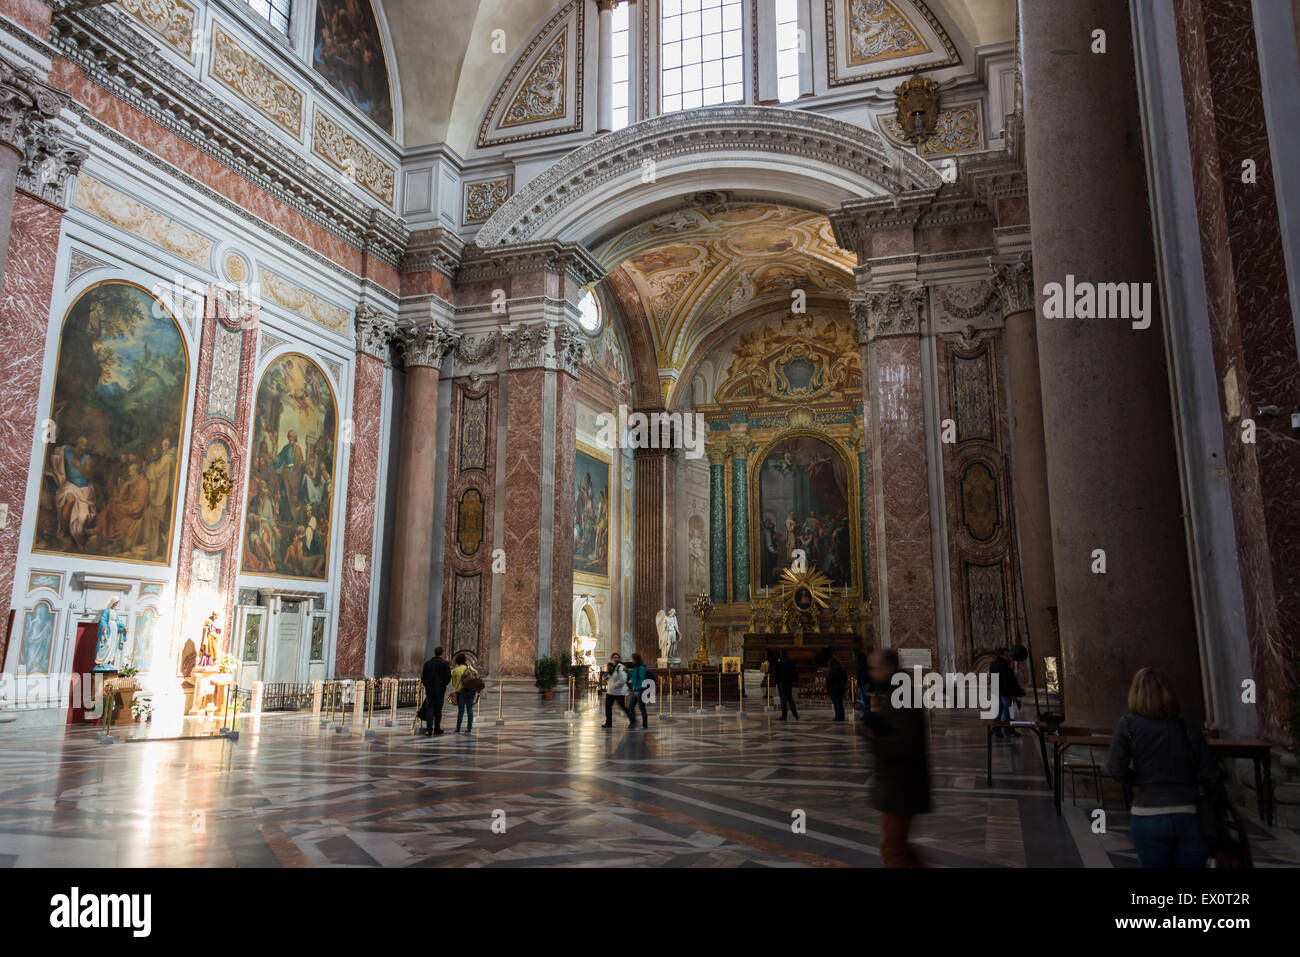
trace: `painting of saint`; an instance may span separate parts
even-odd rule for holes
[[[168,564],[177,499],[179,466],[178,451],[183,436],[188,392],[188,353],[179,328],[164,306],[142,288],[122,282],[106,282],[88,288],[71,306],[63,324],[50,419],[53,425],[44,463],[34,542],[34,550],[98,558]]]
[[[337,415],[333,392],[323,372],[311,359],[298,354],[288,354],[274,360],[264,373],[257,392],[242,567],[243,572],[322,581],[327,578],[335,453],[334,447]]]
[[[576,453],[574,530],[574,574],[607,578],[609,571],[609,541],[610,515],[609,462],[579,448]]]
[[[782,569],[791,566],[795,550],[803,550],[809,569],[820,569],[836,587],[852,582],[853,525],[849,517],[848,473],[842,456],[824,441],[810,436],[799,436],[777,443],[764,459],[760,471],[758,544],[760,585],[774,586]]]
[[[387,133],[393,132],[393,112],[388,70],[376,17],[369,0],[317,0],[313,67],[340,93],[366,114]]]
[[[35,607],[25,613],[23,636],[17,668],[29,674],[41,674],[48,673],[49,669],[55,617],[51,607],[47,602],[39,602]]]

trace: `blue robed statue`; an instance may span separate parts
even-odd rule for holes
[[[112,597],[100,616],[98,626],[98,632],[93,672],[116,672],[121,670],[120,658],[126,642],[126,626],[117,613],[118,597]]]

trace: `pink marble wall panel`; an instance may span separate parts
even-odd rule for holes
[[[997,226],[1004,227],[1030,224],[1028,196],[1000,197],[996,202]]]
[[[886,559],[887,617],[891,647],[931,648],[933,664],[938,665],[927,473],[919,338],[914,335],[878,339],[869,346],[874,354],[879,407],[879,430],[883,499],[883,543]]]
[[[506,561],[506,578],[502,596],[500,668],[502,676],[531,676],[534,670],[537,646],[537,612],[539,604],[539,555],[542,488],[542,444],[545,373],[542,369],[511,370],[508,396],[505,477],[505,525],[503,537]]]
[[[441,642],[449,649],[453,643],[454,602],[456,575],[481,574],[479,615],[480,624],[477,648],[481,671],[492,671],[497,664],[491,660],[492,644],[489,633],[492,578],[492,544],[495,539],[495,495],[497,414],[499,390],[497,381],[485,382],[478,391],[469,391],[466,380],[461,380],[453,386],[449,413],[450,421],[447,457],[448,478],[445,528]],[[486,453],[485,468],[465,468],[461,458],[461,436],[464,425],[464,405],[467,398],[476,398],[487,396]],[[470,488],[476,489],[483,499],[483,538],[475,552],[467,557],[459,548],[459,502]],[[507,557],[507,584],[512,580],[509,575],[511,564]]]
[[[375,526],[383,400],[383,361],[359,350],[356,354],[352,408],[353,436],[349,460],[342,571],[339,592],[339,614],[336,643],[335,674],[339,676],[360,675],[365,671],[366,646],[369,633],[369,605],[376,567],[372,562]],[[364,570],[356,570],[353,558],[359,554],[365,561]]]
[[[1297,356],[1285,271],[1250,0],[1176,0],[1180,57],[1216,371],[1221,379],[1234,371],[1243,411],[1272,403],[1287,411],[1300,407],[1300,360]],[[1254,678],[1258,683],[1261,733],[1277,741],[1287,740],[1287,675],[1300,643],[1300,448],[1289,431],[1288,416],[1257,418],[1257,444],[1242,443],[1235,409],[1228,409],[1221,393],[1225,441]],[[1256,161],[1257,182],[1242,184],[1239,171],[1243,157]]]
[[[885,582],[882,576],[882,564],[878,550],[879,543],[877,498],[878,484],[881,477],[876,469],[874,452],[876,444],[873,427],[873,399],[875,395],[874,380],[869,364],[872,357],[870,348],[864,344],[860,347],[863,378],[863,422],[865,450],[865,487],[867,491],[867,502],[863,504],[867,509],[868,540],[863,546],[867,551],[866,556],[870,571],[870,591],[872,632],[870,646],[880,648],[881,624],[881,597],[885,589]]]
[[[231,314],[219,297],[207,296],[198,364],[184,498],[178,502],[178,523],[181,529],[174,620],[178,627],[173,630],[170,654],[180,675],[182,653],[187,639],[198,645],[203,620],[212,609],[220,612],[224,633],[220,648],[231,653],[235,584],[241,558],[243,476],[247,469],[247,450],[250,446],[258,315],[257,307],[249,306],[246,311]],[[207,413],[216,325],[242,333],[235,421]],[[219,522],[211,528],[201,520],[202,462],[207,447],[216,440],[226,445],[229,473],[235,480]],[[195,548],[221,555],[220,577],[216,585],[218,596],[216,609],[190,601],[192,553]]]
[[[867,259],[909,254],[916,251],[914,230],[909,227],[891,230],[883,230],[872,232],[864,245],[866,248],[858,250],[859,263]]]
[[[430,295],[436,295],[448,301],[454,301],[455,292],[451,283],[438,272],[431,270],[424,270],[416,272],[407,272],[400,275],[400,287],[402,297],[408,297]]]
[[[1,0],[0,5],[0,15],[5,16],[43,40],[48,39],[51,16],[50,7],[42,0]]]
[[[37,409],[56,259],[63,211],[20,193],[15,196],[8,258],[0,301],[0,341],[6,345],[0,352],[0,469],[0,501],[8,505],[8,523],[0,532],[0,582],[16,590],[14,579],[20,537],[24,522],[24,505],[30,461],[38,424],[48,412]]]
[[[551,646],[553,655],[568,654],[572,643],[573,627],[573,536],[575,501],[575,454],[576,442],[577,380],[566,372],[556,372],[556,409],[554,513],[554,553],[552,575],[552,627]],[[610,473],[611,494],[615,483],[620,481],[615,464]],[[617,542],[609,541],[609,554],[615,553]]]

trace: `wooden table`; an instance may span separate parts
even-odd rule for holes
[[[1064,752],[1073,746],[1109,747],[1111,743],[1111,735],[1051,735],[1049,739],[1053,745],[1054,797],[1055,815],[1060,816],[1063,793],[1062,780],[1062,768]]]
[[[1020,721],[1010,721],[984,720],[987,730],[987,750],[986,783],[988,787],[992,787],[992,775],[993,733],[996,728],[1019,729],[1025,729],[1035,732],[1038,738],[1045,777],[1049,788],[1053,783],[1053,777],[1049,767],[1044,736],[1046,725],[1040,722],[1026,720]]]
[[[1273,822],[1274,809],[1271,770],[1271,747],[1268,743],[1255,739],[1238,739],[1208,738],[1206,742],[1211,754],[1216,760],[1227,759],[1250,759],[1254,766],[1258,813],[1271,826]]]

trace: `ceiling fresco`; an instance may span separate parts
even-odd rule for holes
[[[774,204],[730,201],[723,197],[700,205],[667,213],[627,230],[598,247],[595,254],[606,269],[620,269],[633,285],[648,315],[660,369],[683,368],[691,352],[709,332],[738,313],[765,302],[790,301],[794,289],[802,289],[810,296],[846,298],[852,293],[855,256],[835,245],[827,218],[822,214]]]

